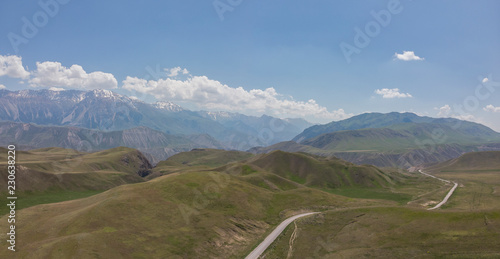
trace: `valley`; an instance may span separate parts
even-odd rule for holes
[[[442,181],[416,172],[411,173],[405,170],[356,165],[337,158],[279,151],[257,155],[245,152],[210,149],[196,149],[175,155],[153,167],[134,149],[118,148],[92,153],[82,153],[66,149],[52,148],[19,153],[18,164],[26,169],[25,176],[20,172],[19,186],[25,193],[25,199],[20,195],[19,204],[26,202],[19,211],[16,225],[23,240],[16,255],[20,258],[39,257],[149,257],[192,258],[201,256],[211,258],[244,258],[284,220],[292,216],[312,212],[320,212],[305,218],[298,219],[284,230],[264,253],[267,258],[283,258],[289,254],[293,258],[336,258],[340,256],[377,257],[388,255],[396,257],[417,256],[497,256],[500,224],[500,213],[498,205],[498,152],[470,153],[453,160],[426,168],[425,172],[460,183],[458,189],[441,208],[431,211],[427,210],[442,200],[451,187]],[[6,221],[4,215],[0,222],[0,227],[5,227]],[[459,242],[461,249],[450,249]]]
[[[22,241],[16,244],[18,258],[242,258],[263,253],[264,258],[291,258],[388,257],[397,258],[420,257],[497,257],[500,253],[500,196],[498,191],[500,167],[500,134],[481,124],[456,119],[423,117],[410,113],[367,113],[322,125],[313,125],[301,119],[280,119],[264,115],[259,117],[227,112],[190,111],[172,103],[149,104],[104,90],[76,91],[25,90],[16,92],[0,90],[0,144],[6,146],[15,143],[18,148],[16,155],[16,232]],[[8,206],[0,209],[0,228],[7,228]],[[7,168],[7,149],[0,148],[0,167]],[[0,182],[7,185],[7,170],[2,170]],[[0,257],[8,256],[6,247],[1,248]],[[26,102],[44,108],[30,109]]]

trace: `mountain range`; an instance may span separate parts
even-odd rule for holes
[[[147,103],[106,90],[79,91],[75,90],[60,91],[44,90],[24,90],[16,91],[0,90],[0,121],[18,122],[52,126],[68,126],[105,131],[115,131],[126,130],[142,126],[171,135],[198,136],[207,134],[214,138],[220,143],[214,146],[232,149],[246,149],[259,145],[270,145],[288,139],[297,134],[312,124],[300,119],[280,119],[267,116],[256,117],[232,113],[223,119],[222,112],[217,113],[209,112],[195,112],[187,110],[171,102],[159,102],[152,104]],[[197,137],[187,137],[203,148],[203,143],[196,143]],[[200,141],[206,141],[203,136]]]
[[[412,113],[366,113],[344,120],[323,125],[312,126],[295,137],[294,141],[278,143],[267,147],[257,147],[249,150],[255,153],[265,153],[275,150],[282,150],[290,152],[306,152],[321,155],[332,155],[359,164],[370,164],[380,166],[408,167],[440,162],[457,157],[464,153],[473,151],[496,150],[500,147],[500,134],[485,126],[477,123],[450,118],[438,118],[422,117]]]
[[[370,164],[378,166],[408,167],[440,162],[457,157],[466,152],[496,150],[500,149],[500,134],[481,124],[450,118],[432,118],[409,113],[367,113],[322,125],[313,125],[302,119],[280,119],[265,115],[258,117],[228,112],[190,111],[170,102],[147,103],[106,90],[78,91],[25,90],[17,91],[0,90],[0,145],[14,141],[23,149],[50,147],[72,148],[81,151],[95,151],[122,146],[139,149],[154,165],[174,154],[196,148],[210,148],[236,150],[247,150],[253,153],[267,153],[274,150],[293,152],[304,152],[325,156],[335,156],[356,164]]]

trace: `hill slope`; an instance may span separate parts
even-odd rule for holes
[[[142,177],[151,173],[152,166],[146,158],[138,150],[122,147],[92,153],[83,153],[68,149],[58,148],[47,148],[28,151],[16,151],[16,191],[19,193],[26,192],[30,195],[35,195],[39,192],[62,190],[80,191],[85,190],[105,190],[122,184],[140,182],[144,181]],[[6,167],[7,153],[6,149],[0,149],[0,167]],[[2,170],[0,182],[5,185],[7,184],[7,170]]]
[[[373,166],[358,166],[342,160],[334,158],[327,158],[315,156],[303,153],[291,153],[280,151],[275,151],[268,154],[260,155],[245,161],[245,163],[275,174],[287,179],[303,185],[325,189],[332,189],[344,187],[387,187],[396,183],[395,176],[381,171]]]
[[[256,186],[232,176],[215,172],[194,172],[175,175],[164,176],[145,183],[121,186],[100,194],[84,199],[37,206],[19,211],[15,227],[23,241],[18,243],[16,255],[22,258],[44,258],[48,257],[71,258],[99,257],[108,258],[220,258],[243,257],[257,240],[274,225],[281,221],[280,212],[287,210],[307,210],[316,206],[350,206],[347,198],[308,188],[301,188],[285,191],[275,192]],[[3,243],[0,256],[5,257],[9,252]],[[5,229],[7,220],[3,216],[0,223],[0,228]],[[360,204],[377,204],[372,203],[361,202]]]
[[[438,171],[500,171],[500,151],[486,151],[484,152],[475,152],[467,153],[455,159],[438,164],[433,166],[429,168],[429,170]]]

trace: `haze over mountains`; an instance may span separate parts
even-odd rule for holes
[[[335,156],[357,164],[370,164],[380,166],[408,167],[443,161],[457,157],[466,152],[500,149],[500,134],[481,124],[449,118],[422,117],[412,113],[366,113],[343,120],[314,126],[302,119],[280,119],[265,115],[258,117],[228,112],[190,111],[170,102],[159,102],[150,104],[105,90],[79,91],[24,90],[13,92],[0,89],[0,133],[4,144],[13,139],[23,149],[57,146],[85,151],[94,151],[121,146],[135,148],[144,153],[153,164],[165,159],[174,154],[196,148],[206,148],[248,150],[254,153],[265,153],[275,150],[294,152],[306,152],[320,155]]]
[[[293,152],[299,151],[322,155],[333,155],[351,162],[361,164],[365,163],[380,166],[390,166],[403,167],[418,166],[430,163],[440,162],[457,157],[466,152],[486,150],[498,150],[500,146],[500,134],[481,124],[449,118],[438,118],[422,117],[412,113],[398,113],[394,112],[389,114],[373,113],[363,114],[344,120],[323,125],[312,126],[294,138],[295,141],[279,143],[268,147],[250,149],[255,153],[265,153],[274,150],[282,150]]]
[[[72,90],[64,91],[38,90],[24,90],[12,92],[7,90],[0,90],[0,120],[5,121],[33,123],[40,125],[61,126],[69,126],[106,131],[114,131],[127,130],[142,126],[171,135],[183,135],[180,139],[187,138],[193,143],[201,147],[213,147],[244,150],[259,145],[268,145],[290,139],[311,124],[301,119],[289,119],[285,120],[266,116],[257,117],[225,112],[196,112],[190,111],[170,102],[158,102],[154,104],[150,104],[105,90],[81,91]],[[206,133],[218,141],[209,140],[210,145],[206,144],[207,138]]]

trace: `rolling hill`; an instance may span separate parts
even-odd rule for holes
[[[112,258],[220,258],[243,257],[255,243],[268,231],[290,213],[297,211],[343,206],[389,204],[382,201],[355,200],[310,188],[300,187],[284,191],[272,191],[252,184],[237,177],[217,172],[205,171],[166,175],[144,183],[121,186],[100,194],[83,199],[36,206],[19,211],[16,220],[17,235],[24,241],[18,243],[16,255],[20,258],[44,258],[48,257],[73,258],[97,257]],[[3,241],[0,257],[5,257],[9,253]],[[0,222],[0,228],[5,229],[7,221],[3,216]]]
[[[434,171],[443,171],[441,170],[450,171],[500,171],[500,151],[485,151],[483,152],[475,152],[467,153],[455,159],[450,160],[428,168]]]
[[[84,153],[69,149],[57,148],[46,148],[28,151],[16,151],[16,191],[35,195],[39,192],[62,190],[74,191],[97,190],[105,190],[122,184],[140,182],[144,181],[143,177],[151,173],[152,166],[146,158],[138,150],[123,147],[119,147],[93,153]],[[2,148],[0,154],[0,167],[7,167],[7,151]],[[2,184],[7,185],[6,179],[7,171],[2,169],[0,180]]]
[[[177,167],[177,171],[143,182],[121,185],[89,197],[54,203],[46,202],[23,209],[19,208],[16,217],[16,233],[23,241],[16,244],[16,256],[20,258],[84,258],[91,257],[114,258],[240,258],[245,256],[272,228],[291,215],[309,211],[322,211],[326,217],[335,211],[354,210],[361,208],[382,208],[377,211],[393,211],[394,207],[403,206],[414,197],[439,184],[437,180],[419,175],[382,170],[372,166],[359,166],[334,158],[321,157],[304,153],[272,152],[268,154],[254,155],[244,152],[207,149],[197,149],[178,154],[158,164],[156,168]],[[84,187],[84,183],[80,178],[76,187],[66,176],[94,174],[107,176],[119,173],[139,179],[142,171],[151,169],[144,157],[136,150],[121,147],[94,153],[84,153],[58,148],[51,148],[18,153],[19,167],[26,167],[29,171],[64,176],[60,182],[57,178],[44,180],[57,182],[48,188],[60,188],[59,184],[69,188]],[[0,257],[8,257],[7,243],[3,242],[0,248]],[[321,229],[333,231],[337,224],[329,223]],[[0,220],[0,228],[8,228],[6,219],[4,215]],[[111,184],[110,178],[100,178],[101,184]],[[327,221],[320,221],[312,225],[320,226]],[[29,179],[19,178],[20,183]],[[322,237],[325,232],[318,232]]]

